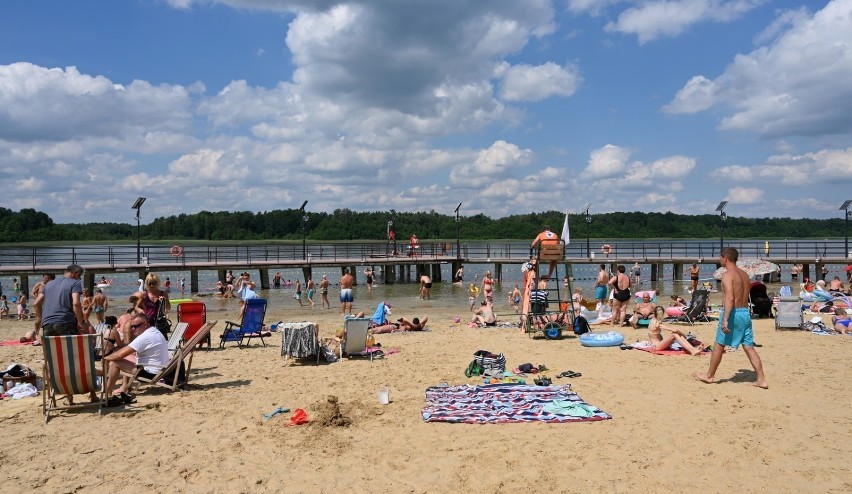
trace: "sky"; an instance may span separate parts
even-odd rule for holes
[[[0,206],[15,210],[34,207],[59,223],[136,222],[132,204],[138,196],[148,198],[140,211],[143,225],[158,217],[203,211],[263,211],[297,208],[307,199],[307,211],[433,211],[450,216],[460,202],[463,217],[482,213],[493,218],[553,210],[595,214],[623,211],[713,214],[718,203],[727,200],[726,215],[748,217],[843,218],[839,206],[852,195],[852,0],[815,1],[755,0],[313,0],[177,0],[69,1],[5,0],[0,5]]]

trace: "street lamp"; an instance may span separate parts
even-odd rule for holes
[[[141,264],[141,228],[140,224],[141,218],[140,213],[141,207],[146,200],[146,197],[138,197],[137,199],[131,207],[131,208],[136,210],[137,230],[137,264]]]
[[[852,204],[852,200],[846,200],[839,209],[845,211],[845,257],[849,258],[849,220],[852,213],[849,209]]]
[[[720,212],[720,255],[723,248],[724,238],[724,227],[727,216],[724,210],[729,201],[720,202],[715,211]]]
[[[587,257],[591,259],[590,244],[590,234],[592,218],[589,212],[590,207],[592,203],[589,203],[586,208],[584,214],[585,214],[585,218],[587,225],[587,231],[586,229],[587,237]]]
[[[460,208],[463,203],[459,203],[459,204],[455,210],[455,220],[457,227],[457,242],[456,247],[457,255],[457,259],[461,259],[460,244]]]
[[[300,207],[299,210],[302,214],[302,218],[301,219],[302,223],[303,241],[303,259],[307,260],[306,243],[306,231],[308,219],[308,215],[305,211],[305,208],[309,200],[305,200]]]

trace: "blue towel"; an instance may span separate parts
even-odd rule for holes
[[[385,301],[381,301],[377,306],[376,310],[374,314],[371,318],[372,321],[378,325],[382,325],[386,323],[386,310]]]

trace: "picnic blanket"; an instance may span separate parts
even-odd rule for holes
[[[548,422],[555,423],[593,421],[611,419],[610,415],[585,402],[575,393],[571,391],[570,385],[554,386],[537,386],[518,384],[499,383],[476,386],[467,385],[453,386],[434,386],[426,389],[426,404],[421,413],[425,422],[486,423]]]

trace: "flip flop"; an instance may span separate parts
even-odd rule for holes
[[[570,378],[581,377],[583,373],[576,372],[569,370],[558,375],[557,377],[563,377]]]

